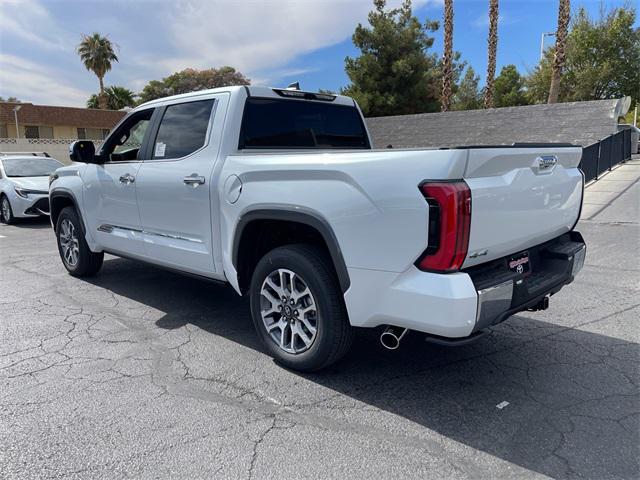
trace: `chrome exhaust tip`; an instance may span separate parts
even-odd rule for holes
[[[408,331],[408,329],[399,327],[387,326],[382,334],[381,333],[380,340],[381,344],[388,350],[395,350],[399,348],[400,342],[405,335]]]

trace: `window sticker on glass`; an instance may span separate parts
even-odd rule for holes
[[[155,151],[154,156],[157,157],[164,157],[165,155],[166,144],[162,142],[157,142],[155,146]]]

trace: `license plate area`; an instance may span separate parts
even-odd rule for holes
[[[512,256],[508,260],[508,268],[513,272],[519,275],[528,276],[531,272],[531,266],[530,259],[528,251],[524,251]]]

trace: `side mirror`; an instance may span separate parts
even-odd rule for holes
[[[71,143],[69,149],[69,154],[71,162],[80,162],[92,164],[93,163],[98,163],[98,158],[95,154],[95,147],[92,141],[86,140],[79,140]]]

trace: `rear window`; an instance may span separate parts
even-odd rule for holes
[[[194,152],[204,146],[214,99],[171,105],[167,107],[159,127],[155,143],[153,155],[154,159],[163,158],[172,159],[184,157]]]
[[[369,149],[369,143],[365,128],[359,112],[355,107],[317,102],[253,97],[246,100],[239,144],[239,149]]]

